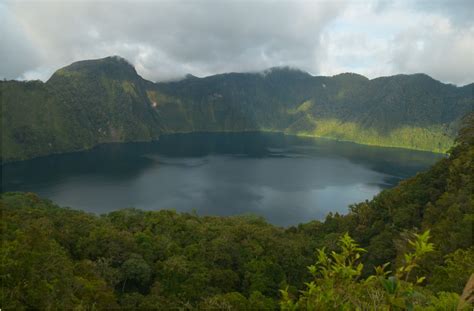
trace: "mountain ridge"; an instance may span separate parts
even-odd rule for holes
[[[400,75],[370,79],[358,74],[344,73],[330,77],[318,76],[290,67],[278,67],[255,73],[226,73],[199,78],[194,76],[177,81],[155,83],[141,77],[129,62],[117,55],[100,59],[79,61],[58,70],[45,82],[0,81],[2,104],[2,162],[21,160],[50,154],[88,149],[100,143],[156,140],[161,135],[183,132],[204,131],[270,131],[351,141],[364,144],[444,152],[451,147],[460,118],[474,107],[473,84],[460,87],[438,81],[424,74]]]
[[[114,55],[101,58],[93,59],[88,59],[76,61],[62,67],[55,71],[50,78],[45,81],[38,79],[28,80],[6,79],[2,80],[5,82],[11,81],[24,82],[40,81],[46,83],[50,80],[53,75],[59,71],[65,69],[76,69],[80,68],[80,65],[86,65],[99,64],[102,62],[109,62],[114,61],[118,64],[125,65],[133,69],[133,71],[143,79],[149,82],[156,84],[174,82],[179,82],[188,78],[192,78],[203,79],[216,76],[234,74],[265,74],[270,73],[273,71],[289,71],[300,72],[315,78],[332,78],[340,76],[357,76],[369,81],[372,81],[378,79],[399,77],[409,77],[422,76],[445,85],[451,85],[458,88],[473,86],[474,82],[468,83],[464,85],[458,85],[447,82],[444,82],[433,77],[428,74],[422,72],[410,73],[401,73],[390,75],[384,75],[372,78],[368,78],[362,74],[355,72],[343,72],[332,75],[315,75],[300,68],[286,65],[276,66],[271,67],[257,71],[236,71],[213,74],[205,76],[197,76],[192,73],[188,73],[184,76],[178,79],[158,81],[153,81],[142,77],[136,70],[132,63],[125,58],[118,55]]]

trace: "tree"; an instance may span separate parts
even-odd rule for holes
[[[122,292],[124,292],[127,287],[132,289],[139,290],[144,288],[149,283],[151,275],[151,268],[147,263],[140,255],[136,254],[132,254],[121,266],[120,271],[122,282]]]

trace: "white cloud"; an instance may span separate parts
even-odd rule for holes
[[[321,65],[321,73],[329,75],[350,71],[360,73],[372,78],[383,75],[390,75],[402,73],[414,73],[423,72],[443,81],[458,84],[466,84],[474,81],[474,22],[466,20],[460,6],[453,0],[454,6],[446,15],[436,6],[417,5],[418,10],[414,10],[411,2],[398,1],[379,7],[356,3],[351,6],[328,26],[323,34],[323,46],[326,50],[325,57]],[[460,12],[458,21],[456,12]],[[425,7],[426,11],[420,10]]]
[[[40,65],[40,59],[35,51],[34,45],[30,42],[29,38],[25,35],[24,30],[15,17],[6,5],[0,3],[0,19],[1,23],[0,32],[0,77],[16,78],[26,71],[30,70]]]
[[[397,35],[393,42],[393,62],[400,71],[407,72],[425,72],[433,76],[442,78],[443,80],[459,84],[465,84],[473,82],[474,64],[474,26],[457,28],[447,19],[436,17],[432,17],[426,23],[406,29]]]
[[[0,77],[29,79],[34,78],[47,79],[55,69],[78,60],[116,55],[123,56],[136,66],[138,72],[146,78],[153,80],[173,79],[191,73],[200,76],[232,71],[255,71],[274,66],[289,65],[317,74],[334,74],[347,71],[357,72],[371,77],[400,73],[425,72],[441,80],[456,83],[473,82],[474,68],[469,50],[474,50],[473,23],[464,12],[473,6],[468,1],[458,0],[451,6],[422,1],[416,3],[405,1],[295,1],[245,0],[239,1],[197,0],[193,1],[138,1],[134,2],[116,1],[48,1],[34,2],[8,1],[0,7],[0,16],[6,26],[1,31],[0,58],[9,62],[0,62]]]

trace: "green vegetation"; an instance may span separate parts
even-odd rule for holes
[[[359,247],[357,243],[347,234],[340,238],[341,253],[333,252],[329,257],[323,249],[318,251],[316,266],[311,264],[308,268],[314,280],[306,284],[307,289],[303,291],[297,302],[290,298],[287,290],[282,290],[283,299],[280,304],[282,310],[369,310],[373,309],[388,310],[458,310],[470,310],[469,304],[459,300],[459,296],[455,293],[440,292],[437,296],[425,290],[420,286],[424,281],[426,277],[418,277],[411,282],[410,273],[414,271],[418,264],[426,255],[434,250],[434,245],[428,241],[429,237],[429,230],[421,234],[414,234],[414,239],[407,242],[413,248],[411,252],[405,253],[402,265],[394,272],[386,270],[390,263],[375,268],[375,274],[365,279],[361,279],[363,264],[359,262],[364,249]]]
[[[274,227],[260,218],[250,216],[230,217],[200,217],[194,214],[159,211],[122,210],[99,216],[60,207],[31,193],[5,193],[0,197],[2,239],[0,276],[2,284],[0,303],[3,309],[102,309],[111,308],[134,309],[260,309],[345,310],[366,309],[397,310],[401,309],[452,310],[458,306],[463,287],[474,270],[473,222],[474,218],[474,116],[471,116],[469,125],[460,131],[456,147],[451,150],[449,158],[441,160],[429,170],[403,182],[399,186],[381,193],[372,200],[352,205],[347,215],[329,214],[324,222],[316,221],[287,228]]]
[[[453,143],[453,139],[446,135],[446,129],[440,126],[436,127],[425,127],[427,128],[405,126],[397,128],[385,135],[380,135],[375,128],[363,128],[355,122],[343,122],[336,119],[316,120],[309,116],[307,117],[298,121],[312,124],[313,130],[295,129],[291,128],[287,129],[287,133],[303,136],[316,137],[321,137],[354,142],[368,145],[392,147],[406,147],[409,143],[410,149],[421,150],[428,150],[442,153],[449,149]]]
[[[119,57],[109,57],[102,59],[77,62],[59,70],[45,83],[39,82],[0,81],[2,133],[1,162],[27,159],[44,155],[87,149],[101,143],[157,140],[160,135],[168,133],[204,131],[253,131],[264,130],[300,135],[319,136],[373,145],[401,147],[441,152],[446,152],[452,145],[460,117],[471,110],[474,105],[473,84],[460,87],[441,83],[423,74],[393,76],[370,80],[357,74],[343,74],[331,77],[317,77],[290,68],[274,68],[263,73],[236,73],[217,75],[204,78],[189,77],[177,82],[155,83],[142,79],[131,65]]]

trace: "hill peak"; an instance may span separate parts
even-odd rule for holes
[[[279,66],[275,67],[272,67],[262,71],[259,73],[265,77],[277,77],[281,78],[288,77],[298,77],[303,78],[312,77],[309,73],[294,67],[286,66]]]
[[[303,73],[307,74],[308,73],[298,68],[289,66],[275,66],[266,69],[261,72],[265,73],[269,73],[288,72],[296,72]]]
[[[360,74],[351,72],[345,72],[343,73],[337,74],[332,76],[333,78],[342,79],[354,79],[365,80],[369,80],[368,78]]]
[[[56,71],[50,79],[49,81],[64,77],[75,77],[95,75],[105,75],[111,78],[118,79],[135,79],[138,75],[133,65],[123,57],[118,56],[109,56],[104,58],[88,60],[77,61]]]

